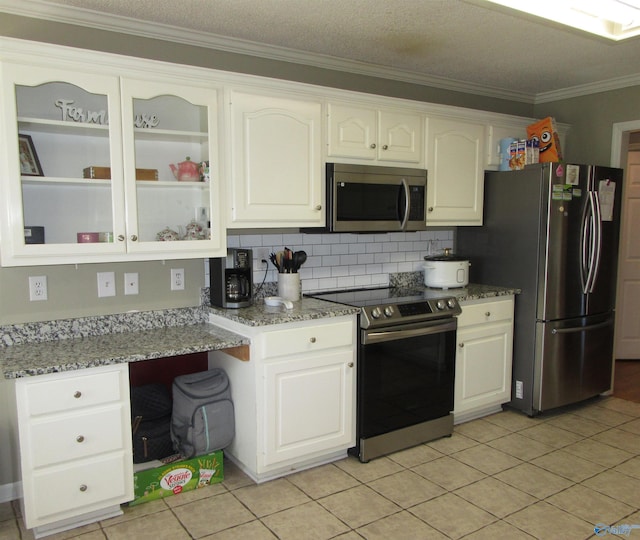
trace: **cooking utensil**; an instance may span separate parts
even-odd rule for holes
[[[297,272],[307,259],[307,255],[305,251],[298,251],[293,254],[294,273],[295,272]]]

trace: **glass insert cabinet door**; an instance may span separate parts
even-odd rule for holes
[[[125,195],[128,250],[133,253],[159,252],[169,250],[180,253],[200,252],[204,249],[217,250],[223,247],[222,223],[219,210],[219,168],[216,149],[218,93],[215,89],[150,81],[123,79],[122,84]]]
[[[4,63],[1,67],[4,116],[1,129],[3,133],[2,180],[2,265],[48,262],[73,262],[85,255],[101,253],[124,254],[125,247],[112,241],[124,222],[121,132],[118,78]]]

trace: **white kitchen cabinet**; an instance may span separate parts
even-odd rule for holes
[[[324,202],[324,176],[322,172],[321,115],[321,101],[300,96],[264,93],[259,91],[234,89],[229,91],[227,98],[229,119],[228,149],[231,170],[229,192],[231,212],[228,218],[228,226],[236,228],[251,227],[271,227],[324,226],[325,221]]]
[[[222,352],[210,352],[210,367],[222,367],[230,378],[236,418],[236,435],[231,445],[225,449],[225,454],[235,462],[257,483],[347,456],[347,449],[355,445],[356,325],[355,316],[341,317],[253,328],[212,315],[212,323],[225,327],[251,338],[250,361],[244,362]]]
[[[328,157],[333,158],[349,158],[364,163],[413,166],[418,168],[423,162],[423,116],[418,113],[408,113],[391,109],[387,110],[348,104],[328,103]]]
[[[432,116],[427,119],[427,155],[426,160],[428,173],[427,196],[427,226],[438,226],[481,225],[483,216],[483,202],[485,147],[485,123],[469,121],[463,119]]]
[[[116,70],[94,70],[81,63],[76,68],[35,65],[6,61],[2,65],[2,164],[3,181],[0,194],[3,208],[0,230],[3,238],[1,260],[3,266],[205,257],[226,252],[226,238],[222,225],[217,144],[217,93],[215,89],[190,85],[189,81],[165,83],[161,80],[140,80],[120,76]],[[169,165],[183,161],[188,156],[195,162],[211,162],[210,182],[178,182]],[[196,217],[203,228],[211,228],[197,241],[163,242],[155,235],[167,227],[181,233]],[[25,228],[32,231],[41,226],[44,231],[44,242],[32,243],[25,239]],[[88,242],[79,242],[78,233],[102,233]],[[33,150],[41,167],[34,171],[35,158]]]
[[[26,527],[34,530],[36,537],[121,514],[120,504],[133,499],[133,482],[128,365],[121,365],[21,378],[15,381],[16,424],[18,433],[21,475],[23,494],[23,515]]]
[[[521,119],[517,120],[500,122],[494,121],[487,126],[487,147],[486,163],[487,167],[493,170],[498,170],[500,163],[500,153],[499,144],[501,139],[506,138],[526,139],[526,126],[534,122],[532,119]]]
[[[454,423],[460,423],[501,410],[501,405],[511,400],[511,385],[513,341],[514,296],[489,299],[461,302],[462,313],[458,318],[456,368],[454,403]]]

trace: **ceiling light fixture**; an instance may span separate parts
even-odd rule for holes
[[[485,0],[496,4],[550,20],[607,38],[616,41],[626,39],[640,35],[640,0],[537,0],[533,2],[525,0]]]

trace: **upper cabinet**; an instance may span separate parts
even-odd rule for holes
[[[428,173],[427,196],[427,225],[433,226],[482,225],[485,152],[485,123],[469,121],[463,119],[432,116],[427,120],[427,167]]]
[[[324,177],[322,169],[322,157],[321,101],[294,95],[284,97],[282,92],[276,95],[260,91],[235,89],[228,92],[229,131],[228,146],[230,167],[229,190],[231,212],[227,223],[229,227],[304,227],[323,226],[325,221],[324,202]]]
[[[217,90],[153,81],[139,81],[84,69],[59,69],[6,62],[0,66],[2,78],[2,170],[0,231],[2,239],[1,263],[5,266],[213,256],[226,250],[226,237],[222,228],[217,142]],[[198,173],[189,177],[174,176],[170,165],[187,161],[188,156]]]
[[[423,163],[423,116],[418,113],[410,113],[389,109],[379,109],[347,104],[329,103],[327,110],[328,122],[328,144],[327,151],[329,159],[346,157],[346,161],[367,163],[378,162],[382,165],[387,164],[420,167]]]

